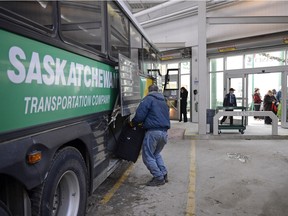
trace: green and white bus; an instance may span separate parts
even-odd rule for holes
[[[121,1],[0,1],[0,138],[0,216],[34,215],[79,216],[85,215],[87,197],[121,164],[121,160],[115,159],[113,155],[122,126],[126,123],[144,94],[148,84],[155,80],[157,73],[152,75],[147,72],[159,68],[158,51],[148,40],[142,30]]]

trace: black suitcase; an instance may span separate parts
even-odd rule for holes
[[[145,135],[145,129],[142,128],[137,126],[132,128],[127,124],[122,130],[118,139],[117,143],[117,147],[115,153],[116,156],[122,159],[129,161],[136,162],[140,153],[142,145],[143,140]]]

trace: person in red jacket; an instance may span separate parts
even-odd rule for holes
[[[260,93],[260,89],[259,88],[255,88],[254,95],[253,94],[254,109],[256,111],[260,111],[260,109],[262,101]],[[254,119],[260,119],[259,116],[254,116]]]

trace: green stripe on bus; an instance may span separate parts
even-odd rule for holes
[[[118,73],[112,66],[78,55],[74,54],[58,48],[1,30],[0,31],[0,99],[1,103],[0,110],[0,133],[21,128],[67,119],[114,109],[113,108],[118,89]]]

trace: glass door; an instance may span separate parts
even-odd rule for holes
[[[234,93],[236,98],[237,107],[246,107],[246,110],[248,110],[248,83],[247,74],[230,74],[226,73],[224,76],[224,95],[226,95],[229,91],[230,87],[231,88],[235,89]],[[243,125],[243,123],[246,125],[248,124],[248,119],[246,118],[244,118],[245,124],[243,121],[243,118],[239,116],[235,117],[234,118],[234,122],[238,125]]]
[[[248,83],[247,74],[238,74],[240,75],[230,74],[226,73],[224,76],[224,91],[223,95],[225,96],[229,91],[230,88],[234,88],[235,90],[234,94],[235,94],[237,102],[237,106],[239,107],[241,107],[239,106],[248,108]]]
[[[169,105],[170,115],[170,119],[173,120],[179,120],[180,114],[180,106],[179,101],[180,103],[179,94],[180,96],[179,89],[179,80],[180,75],[179,70],[178,68],[174,69],[167,69],[167,72],[165,76],[164,89],[163,93],[167,101],[168,107]]]

